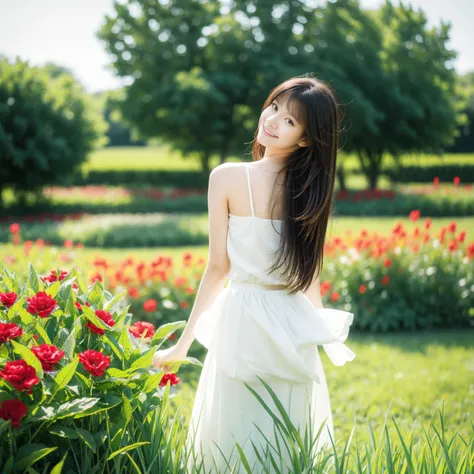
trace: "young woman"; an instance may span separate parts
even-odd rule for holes
[[[269,445],[278,441],[273,419],[247,385],[257,392],[273,411],[278,412],[261,380],[266,382],[280,399],[292,422],[302,434],[311,432],[313,437],[322,429],[314,448],[316,453],[334,437],[331,408],[326,381],[317,346],[322,345],[333,364],[341,366],[356,356],[345,344],[354,315],[346,311],[323,308],[320,293],[320,276],[327,225],[332,211],[338,141],[339,114],[336,99],[328,85],[308,75],[288,79],[273,89],[263,106],[252,150],[253,163],[225,163],[215,168],[210,175],[208,195],[209,223],[209,257],[188,323],[178,343],[169,349],[157,351],[153,365],[168,370],[170,362],[184,360],[194,337],[208,349],[196,393],[188,435],[188,446],[194,451],[187,468],[190,473],[196,460],[201,462],[206,472],[245,472],[230,469],[239,457],[235,443],[240,446],[255,473],[261,468],[254,446],[263,454]]]

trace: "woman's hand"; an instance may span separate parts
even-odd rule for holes
[[[170,368],[173,364],[171,363],[182,361],[186,359],[188,351],[183,349],[177,345],[175,345],[167,349],[161,350],[156,351],[152,363],[155,368],[162,369],[165,373],[170,372]]]

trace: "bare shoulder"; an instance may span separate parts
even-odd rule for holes
[[[235,183],[236,172],[238,173],[244,167],[244,163],[234,162],[226,162],[214,167],[210,174],[209,181],[220,185],[229,186]]]

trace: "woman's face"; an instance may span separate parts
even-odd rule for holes
[[[276,99],[263,111],[260,117],[257,138],[258,142],[266,148],[266,153],[270,152],[282,152],[289,153],[301,146],[306,146],[303,136],[304,130],[303,124],[297,122],[296,118],[290,114],[284,103],[280,99]],[[271,134],[270,136],[267,131]]]

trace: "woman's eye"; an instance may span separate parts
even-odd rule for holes
[[[288,122],[290,125],[294,125],[291,119],[287,119],[290,121]],[[278,107],[276,103],[272,103],[271,105],[272,107],[274,106]]]

